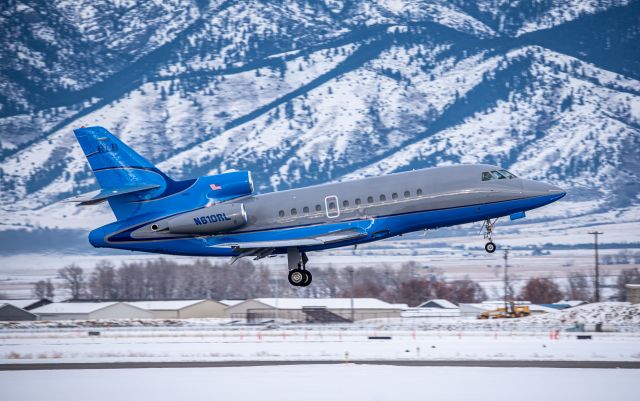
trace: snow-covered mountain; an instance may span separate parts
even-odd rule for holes
[[[640,222],[640,1],[574,0],[511,1],[503,0],[365,0],[127,1],[7,1],[0,6],[1,59],[0,72],[0,231],[34,227],[86,229],[113,219],[106,207],[79,208],[56,201],[95,188],[94,180],[71,130],[82,125],[103,125],[177,179],[235,169],[252,169],[259,192],[445,164],[486,162],[499,164],[524,177],[551,181],[569,189],[567,200],[537,215],[540,221],[571,217],[576,225]]]

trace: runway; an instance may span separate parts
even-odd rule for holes
[[[339,364],[374,365],[381,365],[411,367],[482,367],[505,368],[549,368],[572,369],[640,369],[640,361],[556,361],[548,360],[544,361],[538,360],[531,361],[523,360],[377,360],[355,360],[351,361],[327,360],[300,360],[296,361],[230,361],[208,362],[124,362],[102,363],[50,363],[0,364],[0,371],[51,370],[94,370],[109,369],[184,368],[209,368],[273,366],[308,365],[334,365]]]

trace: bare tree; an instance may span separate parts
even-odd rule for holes
[[[479,284],[469,279],[454,280],[449,284],[451,287],[451,296],[449,300],[457,304],[462,303],[475,303],[485,301],[487,298],[485,291]]]
[[[553,281],[547,278],[535,277],[530,279],[529,279],[521,291],[519,298],[523,300],[531,301],[533,303],[538,304],[553,303],[559,301],[564,296],[558,285]]]
[[[145,291],[147,287],[145,282],[144,265],[140,263],[134,263],[130,264],[123,264],[117,271],[117,280],[119,284],[119,297],[122,299],[137,300],[147,299]]]
[[[50,299],[48,300],[53,300],[55,295],[55,289],[51,279],[47,279],[46,281],[45,290],[45,298]]]
[[[64,282],[64,287],[70,291],[72,299],[79,299],[83,293],[85,288],[85,280],[83,270],[82,268],[74,264],[72,264],[62,268],[58,270],[58,275]]]
[[[432,281],[416,278],[410,278],[412,279],[405,280],[400,283],[399,294],[398,300],[411,306],[416,306],[433,297]]]
[[[54,287],[50,279],[45,280],[41,280],[35,283],[32,292],[33,296],[40,299],[44,298],[48,299],[53,300],[54,296]]]
[[[119,294],[118,292],[119,288],[118,282],[116,280],[116,275],[115,268],[109,261],[100,261],[96,266],[94,271],[93,271],[89,280],[89,288],[92,298],[103,299],[101,300],[112,299],[117,299]]]
[[[587,276],[583,273],[577,272],[573,272],[568,276],[568,281],[566,286],[565,295],[569,300],[581,300],[586,301],[591,299],[593,295],[593,291],[592,280],[589,280]]]
[[[32,293],[35,298],[37,298],[41,299],[46,297],[46,281],[44,280],[38,280],[34,285],[33,290],[32,288]]]
[[[447,281],[441,273],[433,269],[427,269],[415,263],[407,263],[398,269],[387,266],[383,268],[362,267],[355,269],[352,287],[350,273],[345,269],[328,268],[319,270],[311,287],[299,288],[288,285],[285,274],[279,272],[274,275],[267,267],[255,265],[249,260],[240,260],[232,266],[226,263],[213,264],[206,259],[200,259],[190,264],[180,265],[165,258],[141,263],[124,263],[117,268],[106,262],[100,262],[90,276],[87,288],[75,294],[98,299],[195,299],[200,298],[223,299],[244,299],[275,296],[284,297],[374,297],[393,303],[406,303],[414,306],[433,298],[442,298],[457,302],[476,302],[484,300],[487,296],[481,286],[468,279]],[[66,272],[65,287],[71,288],[73,274]]]

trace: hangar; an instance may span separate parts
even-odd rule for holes
[[[407,305],[392,304],[373,298],[353,298],[353,310],[351,306],[351,298],[257,298],[244,301],[228,307],[225,312],[226,316],[232,319],[246,319],[250,321],[258,321],[268,319],[283,319],[308,322],[347,322],[366,319],[400,317],[402,311]]]
[[[225,317],[225,308],[228,306],[219,302],[207,299],[201,299],[199,300],[182,300],[160,301],[150,301],[128,302],[131,305],[148,311],[152,313],[154,319],[177,319],[200,318],[221,318]]]
[[[5,303],[0,303],[0,321],[22,321],[37,320],[37,316],[35,314],[15,306],[11,304]]]
[[[48,299],[44,298],[35,298],[31,299],[0,299],[0,304],[6,303],[22,309],[27,311],[52,303],[52,301]]]
[[[82,320],[105,319],[151,319],[153,316],[151,312],[123,302],[64,302],[60,303],[52,303],[35,309],[31,311],[39,316],[39,320]]]
[[[402,314],[403,317],[424,318],[455,318],[460,316],[460,308],[456,305],[445,299],[433,299],[426,301],[414,308],[407,308]]]
[[[225,305],[227,306],[225,307],[233,306],[245,301],[244,299],[232,299],[234,300],[228,299],[223,299],[225,300],[220,300],[219,302]]]

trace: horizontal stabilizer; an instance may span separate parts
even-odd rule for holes
[[[66,199],[62,202],[69,202],[78,203],[78,206],[82,206],[98,204],[112,197],[127,194],[155,189],[160,187],[160,185],[143,185],[139,186],[129,186],[105,188],[95,191]]]
[[[320,245],[344,241],[365,237],[368,234],[363,230],[359,229],[349,228],[335,231],[319,235],[299,238],[294,238],[279,240],[238,242],[226,243],[214,245],[216,247],[225,247],[239,249],[276,248],[281,248],[307,246]]]

